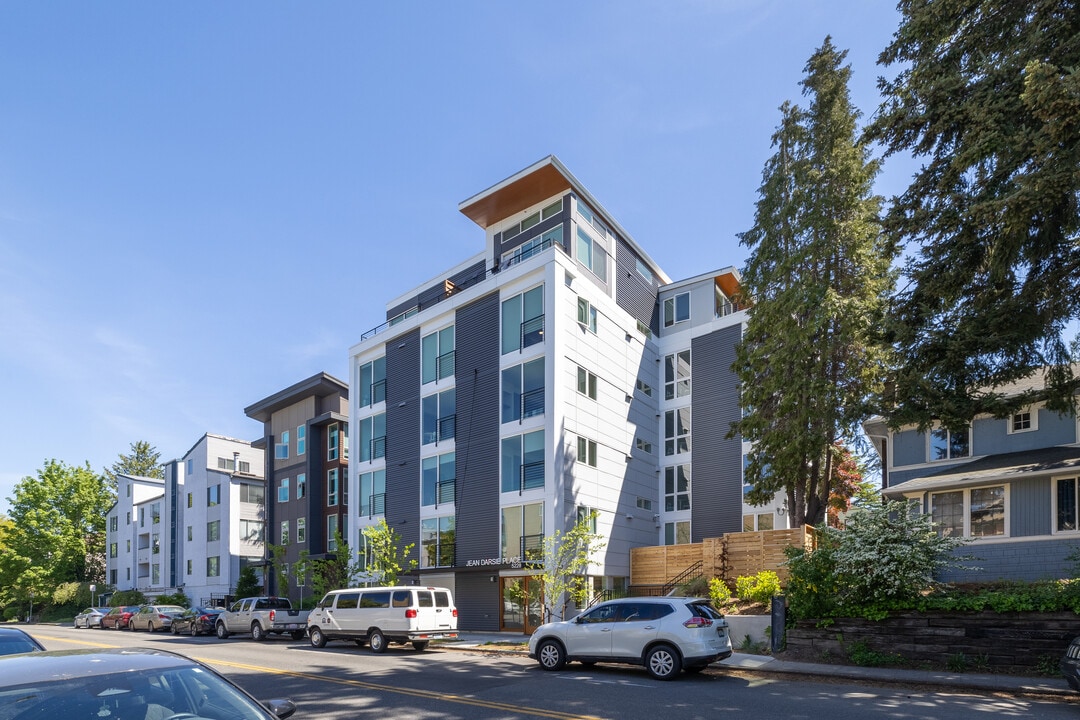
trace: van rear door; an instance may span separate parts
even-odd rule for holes
[[[433,593],[436,628],[440,630],[457,630],[457,613],[455,608],[449,591],[444,589],[433,589]]]

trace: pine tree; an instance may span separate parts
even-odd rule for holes
[[[772,144],[777,151],[765,166],[753,228],[739,236],[751,253],[743,273],[743,287],[752,306],[735,367],[741,381],[744,416],[732,429],[753,444],[745,477],[753,487],[747,500],[762,505],[784,490],[793,526],[823,522],[830,497],[838,488],[836,443],[853,437],[885,372],[887,353],[877,334],[893,279],[890,265],[896,251],[882,242],[878,220],[881,201],[871,190],[879,167],[858,135],[858,110],[851,105],[848,89],[850,67],[842,65],[847,52],[839,52],[828,37],[806,64],[803,91],[811,100],[806,112],[786,103]]]
[[[866,137],[884,143],[887,153],[911,152],[922,164],[906,191],[893,200],[884,225],[894,244],[913,244],[918,251],[905,269],[910,281],[897,297],[891,332],[903,362],[895,383],[894,424],[916,423],[924,428],[937,419],[957,431],[982,411],[1002,417],[1041,398],[1053,409],[1071,411],[1079,382],[1072,372],[1064,326],[1080,315],[1080,76],[1080,11],[1077,0],[982,0],[902,0],[902,23],[878,64],[900,68],[895,78],[878,80],[884,101]],[[1051,367],[1046,388],[1007,398],[995,391],[1046,366]]]
[[[140,477],[163,478],[164,474],[160,461],[160,453],[147,441],[137,441],[131,444],[131,454],[127,455],[120,453],[119,458],[112,466],[103,471],[112,487],[116,488],[116,475],[121,474]]]

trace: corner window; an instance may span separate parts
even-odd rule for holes
[[[690,320],[690,292],[684,292],[668,298],[664,299],[664,314],[663,321],[664,327],[669,327],[677,323]]]
[[[544,311],[543,284],[525,292],[509,298],[502,303],[502,313],[501,342],[502,354],[520,350],[543,341],[544,335]]]
[[[586,298],[578,298],[577,305],[577,322],[594,334],[597,334],[597,310]]]
[[[522,420],[529,417],[543,414],[545,409],[545,358],[541,358],[502,370],[502,404],[501,419],[503,423]]]
[[[360,392],[359,407],[368,407],[385,401],[386,379],[385,356],[360,366],[360,377],[359,388]]]
[[[931,431],[929,435],[929,461],[949,460],[970,457],[970,433],[968,429],[958,432],[953,432],[944,428],[938,428]]]
[[[599,279],[603,282],[607,283],[607,253],[602,246],[598,243],[587,233],[579,227],[577,231],[577,260],[593,273]]]
[[[454,326],[451,326],[423,337],[421,341],[422,363],[422,385],[449,377],[453,377],[455,369],[455,337]]]
[[[545,441],[543,429],[534,432],[503,438],[501,442],[501,492],[522,492],[527,489],[543,488],[545,483]]]
[[[665,399],[669,400],[690,395],[691,391],[691,354],[690,349],[673,354],[665,356]]]

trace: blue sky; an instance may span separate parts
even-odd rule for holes
[[[640,0],[456,2],[5,3],[0,9],[0,508],[6,510],[14,484],[52,458],[101,471],[138,440],[150,441],[166,460],[182,456],[206,431],[254,440],[262,431],[242,408],[321,370],[347,380],[347,352],[364,331],[382,322],[387,301],[483,249],[483,232],[457,211],[457,203],[549,154],[555,154],[675,280],[746,261],[736,235],[752,226],[756,194],[782,101],[802,102],[798,83],[809,55],[831,34],[836,47],[849,50],[853,101],[869,117],[878,105],[876,60],[899,23],[893,3],[870,0]],[[876,189],[887,197],[901,191],[911,172],[901,161],[888,161]]]

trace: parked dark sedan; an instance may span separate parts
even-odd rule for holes
[[[101,619],[101,629],[115,629],[120,630],[127,629],[131,617],[139,610],[139,606],[135,605],[121,606],[111,608],[107,614]]]
[[[0,717],[11,720],[36,720],[51,718],[126,720],[130,718],[229,718],[233,720],[277,720],[290,717],[295,711],[295,705],[289,700],[270,700],[260,703],[208,666],[177,654],[145,648],[115,648],[107,650],[72,650],[30,653],[0,657]]]
[[[219,608],[192,607],[188,609],[182,614],[172,620],[171,630],[173,634],[188,634],[192,636],[203,634],[215,635],[215,624],[218,616],[223,610]]]
[[[1060,663],[1061,672],[1071,688],[1075,691],[1080,692],[1080,636],[1073,639]]]
[[[45,649],[40,643],[27,633],[19,628],[7,627],[0,627],[0,655],[16,654],[21,653],[44,651]]]

